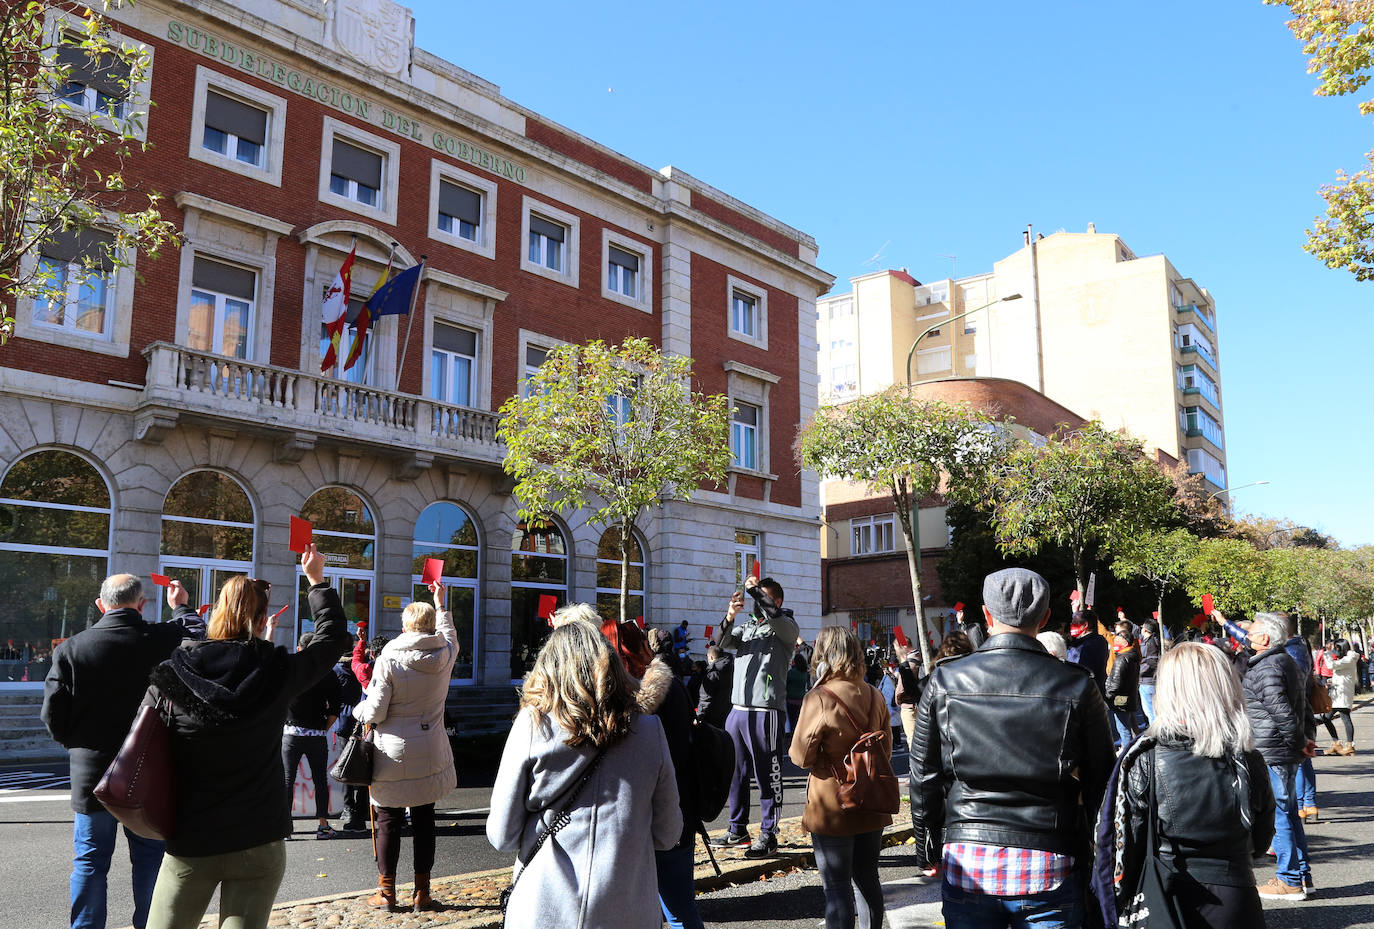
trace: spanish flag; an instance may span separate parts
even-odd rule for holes
[[[424,263],[420,263],[405,270],[387,281],[385,273],[378,286],[369,297],[359,314],[355,324],[356,330],[352,347],[343,370],[348,370],[361,356],[365,338],[372,321],[387,315],[402,315],[410,312]]]
[[[347,306],[351,287],[351,274],[356,252],[356,240],[352,249],[343,263],[332,284],[325,294],[322,310],[322,319],[330,344],[321,362],[321,371],[326,374],[337,364],[338,350],[342,333],[346,325]]]

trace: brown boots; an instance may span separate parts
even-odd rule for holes
[[[440,910],[441,906],[434,901],[430,892],[430,873],[421,874],[416,872],[415,878],[412,909],[416,912],[422,912],[427,911],[431,912]]]
[[[1355,754],[1356,750],[1353,742],[1347,741],[1337,742],[1335,746],[1336,754],[1344,756],[1351,756]]]
[[[380,909],[384,908],[391,912],[399,912],[403,909],[397,905],[394,876],[379,876],[379,887],[377,893],[365,900],[369,906]]]

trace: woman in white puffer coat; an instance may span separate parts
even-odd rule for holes
[[[376,813],[379,892],[367,900],[371,906],[397,911],[396,873],[407,808],[413,833],[415,884],[412,906],[417,912],[436,908],[430,894],[430,874],[435,856],[435,803],[455,787],[456,780],[453,756],[444,725],[444,708],[458,648],[452,615],[444,609],[444,587],[438,582],[430,584],[435,606],[418,602],[408,605],[402,615],[403,632],[391,640],[378,656],[365,697],[354,712],[357,721],[375,726],[375,753],[371,801]]]

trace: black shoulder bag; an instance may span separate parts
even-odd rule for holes
[[[528,857],[523,860],[521,870],[514,875],[511,885],[500,893],[500,907],[503,918],[502,922],[504,927],[506,913],[510,898],[520,878],[548,839],[568,824],[571,818],[572,807],[605,756],[607,748],[602,748],[594,758],[587,769],[573,788],[571,794],[547,829],[537,839]]]
[[[1157,770],[1152,757],[1147,817],[1146,845],[1133,893],[1123,903],[1119,917],[1119,929],[1185,929],[1187,923],[1174,894],[1175,869],[1159,859],[1159,839],[1157,829],[1158,812],[1156,786]]]

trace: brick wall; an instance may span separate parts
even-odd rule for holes
[[[890,608],[910,609],[913,603],[909,569],[905,552],[840,559],[822,559],[822,603],[824,612]],[[922,551],[921,570],[922,594],[931,598],[925,601],[926,608],[948,606],[935,569],[945,553],[940,548]]]
[[[602,151],[547,124],[532,118],[526,121],[526,137],[617,179],[625,182],[646,193],[652,193],[653,183],[650,175],[619,158]]]
[[[940,399],[949,402],[966,402],[997,417],[1012,416],[1018,424],[1028,427],[1043,435],[1049,435],[1061,424],[1077,427],[1086,423],[1082,416],[1043,395],[1021,382],[1002,378],[952,378],[919,383],[914,388],[917,396],[926,399]]]
[[[699,192],[693,191],[691,204],[694,208],[724,224],[753,237],[792,257],[799,257],[799,242]]]

